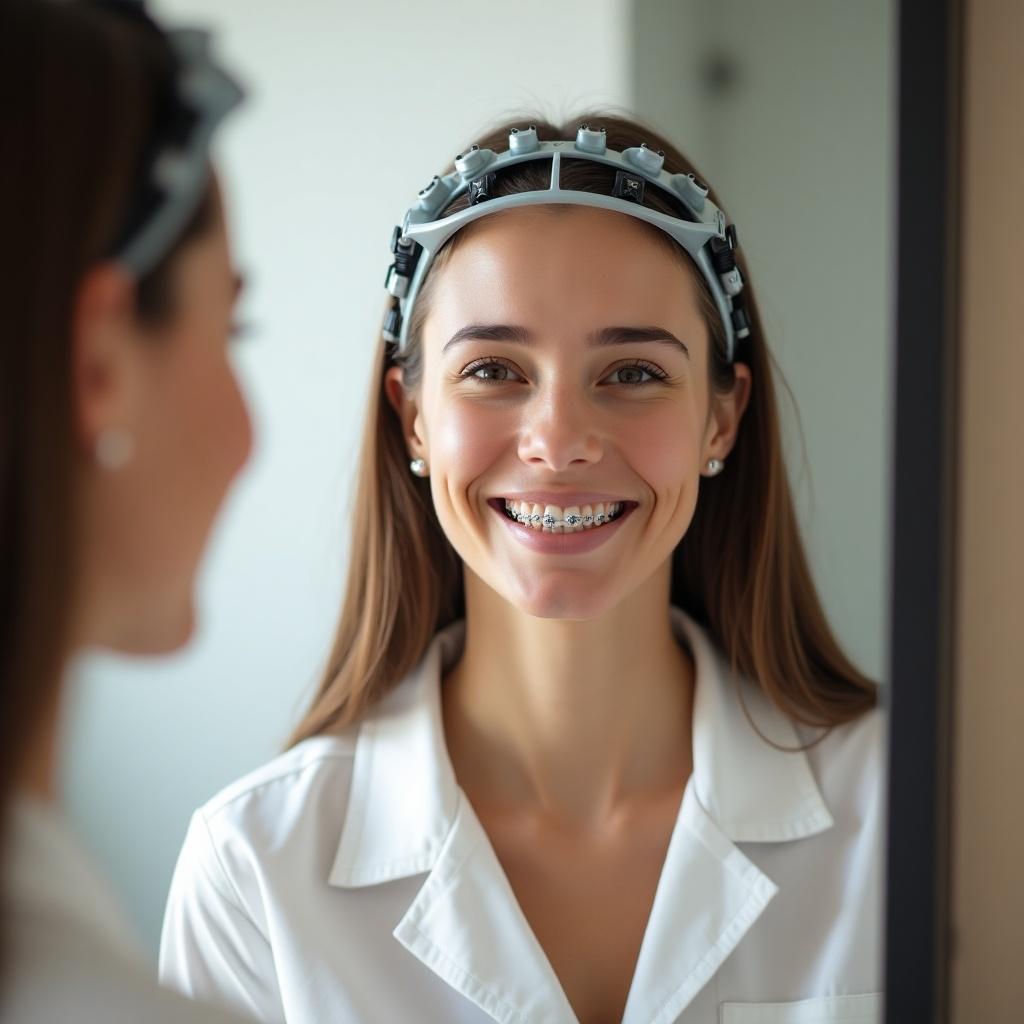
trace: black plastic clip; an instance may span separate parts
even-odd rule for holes
[[[731,312],[731,319],[735,337],[738,339],[743,339],[749,336],[751,324],[746,311],[743,307],[735,303],[734,298],[734,306]]]
[[[401,241],[402,231],[401,227],[395,226],[391,242],[391,250],[394,255],[394,269],[396,273],[404,277],[411,279],[423,247],[411,240],[403,244]]]
[[[384,321],[382,333],[386,340],[392,342],[397,342],[400,336],[402,323],[402,318],[398,303],[395,303],[387,313]]]
[[[726,239],[721,239],[716,237],[711,239],[712,261],[717,273],[722,274],[728,273],[736,267],[735,250],[738,244],[738,240],[735,225],[728,225],[726,229]]]
[[[645,187],[645,182],[643,178],[621,170],[616,173],[613,193],[614,197],[641,204],[643,203]]]
[[[471,181],[469,185],[468,195],[469,205],[473,206],[493,198],[494,187],[496,182],[496,173],[490,172],[481,177]]]

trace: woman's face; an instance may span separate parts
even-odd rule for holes
[[[128,328],[119,334],[116,318],[105,323],[110,378],[98,404],[91,407],[95,430],[111,426],[129,432],[135,450],[125,466],[109,470],[89,463],[82,542],[86,560],[86,600],[91,596],[104,613],[90,640],[128,652],[151,653],[179,648],[192,635],[194,578],[212,525],[230,484],[248,458],[252,442],[251,422],[229,359],[229,341],[240,282],[233,265],[222,204],[218,200],[216,221],[202,236],[188,243],[179,255],[171,283],[173,309],[168,319],[154,328],[127,317]]]
[[[711,399],[708,381],[708,330],[698,309],[691,271],[642,225],[625,215],[587,208],[561,211],[532,208],[499,213],[476,222],[439,272],[424,331],[423,383],[411,403],[401,399],[398,369],[389,370],[388,397],[402,408],[410,450],[427,461],[434,506],[444,531],[468,568],[517,608],[538,617],[590,619],[613,607],[666,564],[693,518],[702,471],[710,457],[724,458],[731,447],[749,383],[748,368],[739,365],[733,395]],[[550,532],[513,522],[504,511],[508,498],[538,506],[595,514],[597,503],[623,502],[623,518],[590,529]]]

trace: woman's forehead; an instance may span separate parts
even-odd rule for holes
[[[655,236],[654,230],[623,214],[598,209],[545,207],[504,211],[478,221],[457,244],[439,271],[431,318],[442,321],[523,318],[570,320],[603,326],[612,323],[651,323],[671,320],[677,324],[700,320],[691,270],[669,241]]]

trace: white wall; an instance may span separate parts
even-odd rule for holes
[[[225,127],[220,146],[240,263],[251,276],[251,294],[241,313],[259,327],[254,339],[241,342],[237,359],[258,430],[258,451],[219,523],[201,584],[203,629],[191,651],[162,665],[98,658],[85,662],[68,722],[70,748],[63,774],[71,811],[82,832],[112,875],[150,950],[155,952],[167,885],[190,812],[225,783],[275,754],[291,727],[325,656],[340,603],[346,536],[344,510],[376,328],[382,310],[391,231],[419,190],[483,126],[511,109],[541,109],[561,116],[587,105],[628,101],[623,3],[613,0],[553,4],[542,0],[517,0],[513,22],[506,5],[396,1],[382,5],[296,0],[287,4],[244,0],[163,0],[154,8],[168,20],[207,24],[218,31],[221,51],[252,87],[251,102]]]

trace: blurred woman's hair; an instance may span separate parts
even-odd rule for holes
[[[175,71],[170,47],[158,32],[141,31],[132,19],[90,3],[53,0],[5,0],[0,5],[0,95],[5,96],[0,167],[0,308],[4,321],[0,353],[0,793],[0,813],[6,806],[14,777],[57,700],[63,665],[68,655],[78,576],[75,479],[83,456],[76,443],[72,374],[71,326],[78,285],[90,268],[107,257],[125,228],[138,192],[160,107]],[[173,270],[182,248],[214,224],[217,206],[211,187],[171,252],[136,285],[136,312],[141,325],[155,326],[174,313]]]
[[[736,671],[752,679],[777,706],[798,722],[828,728],[854,719],[876,704],[876,685],[858,671],[841,650],[828,623],[809,571],[785,469],[770,354],[750,273],[740,249],[737,260],[746,282],[742,300],[752,326],[749,337],[739,342],[736,359],[752,369],[752,394],[724,475],[702,481],[695,516],[673,555],[671,600],[707,629]],[[462,562],[445,536],[433,508],[429,480],[412,476],[401,422],[384,395],[383,378],[390,365],[403,366],[406,393],[414,393],[422,380],[423,328],[437,280],[452,252],[472,234],[471,225],[452,236],[431,265],[412,313],[407,349],[400,353],[379,335],[355,488],[350,507],[351,534],[347,586],[332,651],[312,704],[292,735],[290,743],[355,722],[420,660],[434,633],[465,613]],[[670,141],[643,123],[590,111],[559,126],[530,116],[499,126],[474,141],[482,148],[505,151],[510,129],[533,123],[541,140],[573,139],[580,123],[605,128],[608,147],[619,151],[642,144],[664,152],[664,169],[708,181]],[[645,225],[652,238],[692,271],[710,338],[709,386],[717,392],[729,391],[735,371],[726,360],[724,330],[708,286],[685,251],[656,227]],[[566,156],[562,161],[561,187],[611,195],[615,169]],[[493,196],[548,188],[550,169],[546,162],[525,162],[499,171]],[[677,216],[688,216],[658,189],[648,188],[643,205]],[[445,216],[467,205],[465,195],[444,210]],[[710,199],[725,208],[712,188]]]

